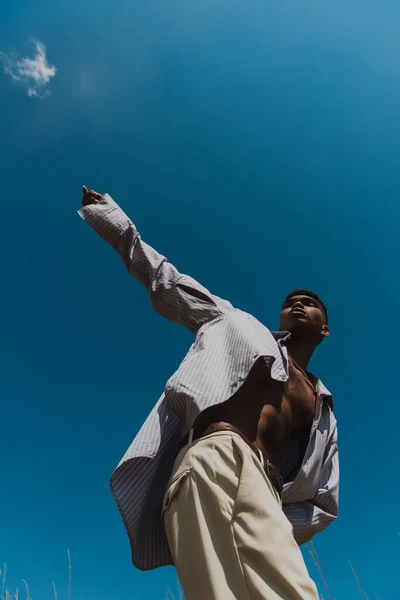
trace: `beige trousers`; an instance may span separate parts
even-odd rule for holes
[[[176,568],[187,600],[319,600],[315,585],[309,576],[301,553],[292,533],[292,527],[282,510],[279,495],[266,475],[261,462],[239,435],[229,432],[216,432],[183,448],[176,459],[172,476],[164,498],[163,511],[168,540]]]

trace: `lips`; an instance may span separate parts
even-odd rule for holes
[[[294,309],[290,311],[290,314],[294,316],[299,316],[306,317],[306,313],[300,309]]]

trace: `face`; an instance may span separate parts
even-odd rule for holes
[[[301,295],[290,297],[283,305],[280,318],[280,329],[283,331],[289,331],[293,334],[298,334],[307,337],[316,337],[320,336],[320,341],[329,335],[329,329],[325,322],[325,314],[317,301],[309,296]]]

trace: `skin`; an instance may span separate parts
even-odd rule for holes
[[[226,402],[205,410],[198,418],[200,430],[215,421],[224,421],[236,426],[257,446],[272,458],[281,450],[286,440],[290,437],[300,442],[300,451],[303,456],[308,443],[311,426],[315,416],[317,397],[315,389],[317,378],[305,370],[315,349],[329,333],[329,329],[325,322],[325,316],[320,306],[314,299],[303,295],[290,298],[282,307],[280,322],[282,331],[289,331],[293,334],[287,345],[289,355],[289,379],[285,382],[278,382],[272,379],[263,359],[259,358],[253,366],[245,382],[235,394]]]
[[[291,338],[287,345],[288,351],[302,369],[306,370],[312,355],[316,348],[324,339],[330,335],[330,330],[326,323],[326,317],[318,301],[306,295],[292,296],[283,305],[280,317],[280,327],[281,331],[290,331],[292,334]]]
[[[87,187],[86,186],[82,186],[82,193],[83,195],[82,200],[82,204],[83,206],[87,206],[91,204],[98,204],[102,196],[103,195],[92,190],[89,191]]]
[[[315,389],[317,378],[307,371],[308,364],[316,348],[330,333],[323,310],[317,301],[305,294],[292,297],[283,304],[280,317],[280,331],[290,331],[292,335],[287,345],[289,356],[289,379],[285,382],[278,382],[272,379],[263,359],[258,359],[253,366],[246,380],[235,394],[225,402],[204,410],[196,420],[196,428],[202,430],[212,423],[219,421],[227,422],[237,427],[258,447],[272,457],[281,450],[288,437],[299,439],[301,453],[304,454],[308,442],[310,429],[315,415],[317,397]],[[98,204],[102,195],[83,186],[83,191],[82,205]]]

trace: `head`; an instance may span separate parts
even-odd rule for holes
[[[316,346],[324,339],[329,336],[330,332],[328,325],[328,316],[326,306],[317,294],[309,290],[297,289],[287,295],[282,307],[280,319],[280,329],[290,331],[293,337],[315,345]]]

